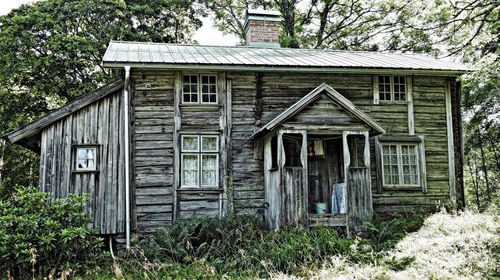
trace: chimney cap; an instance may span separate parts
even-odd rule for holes
[[[252,9],[248,9],[246,13],[248,17],[248,15],[261,15],[275,17],[280,17],[281,15],[281,13],[277,11],[271,10]]]
[[[277,11],[271,10],[251,9],[247,9],[246,12],[244,24],[244,27],[245,31],[248,26],[249,20],[273,21],[281,21],[281,13]]]

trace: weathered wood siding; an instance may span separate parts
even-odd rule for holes
[[[433,208],[437,202],[446,202],[449,197],[447,146],[445,104],[445,77],[412,76],[414,120],[416,134],[424,135],[427,167],[428,192],[424,193],[420,191],[386,191],[380,194],[375,193],[376,181],[375,146],[372,139],[370,145],[372,182],[374,207],[376,211],[408,211],[416,207]],[[388,134],[397,135],[408,135],[408,102],[397,102],[373,104],[373,75],[321,74],[271,73],[261,74],[263,94],[262,101],[262,124],[267,123],[295,102],[322,83],[327,83],[374,119],[386,129]],[[246,122],[240,127],[234,125],[234,130],[239,129],[246,132],[247,137],[251,135],[252,107],[255,111],[255,105],[249,106],[253,102],[246,100],[242,109],[248,112]],[[251,98],[256,88],[250,88],[255,82],[255,75],[246,73],[247,80],[241,81],[241,74],[234,78],[233,87],[237,87],[240,80],[241,86],[247,85],[246,94]],[[259,175],[255,175],[250,184],[255,184],[260,179]],[[247,170],[243,167],[232,166],[236,170]],[[251,176],[253,170],[249,169],[245,176]],[[240,98],[236,91],[232,100]]]
[[[178,106],[179,131],[175,132],[176,96],[175,71],[135,70],[132,74],[133,81],[134,143],[134,167],[137,222],[139,232],[151,232],[155,226],[172,224],[173,219],[183,219],[197,215],[218,216],[224,206],[223,196],[228,195],[228,207],[241,214],[256,213],[264,204],[263,158],[253,151],[259,145],[247,139],[257,130],[320,84],[327,83],[376,120],[392,135],[409,135],[408,102],[373,104],[373,75],[313,74],[234,72],[218,73],[219,104],[215,106]],[[373,199],[375,210],[386,211],[411,209],[416,206],[433,207],[435,202],[447,200],[448,193],[446,121],[444,98],[444,78],[414,76],[412,80],[415,133],[424,135],[427,165],[428,192],[414,191],[386,191],[376,194],[375,150],[373,140],[370,144]],[[195,193],[191,190],[176,190],[174,177],[176,172],[174,147],[182,133],[215,133],[220,135],[221,144],[219,181],[221,188],[227,184],[229,190],[226,195],[219,190],[201,190]],[[325,100],[320,100],[315,103],[319,110],[337,109]],[[313,110],[308,116],[307,110],[296,119],[305,118],[321,125],[322,120],[315,119]],[[346,115],[345,123],[337,119],[342,125],[352,125]],[[226,82],[232,84],[229,91]]]
[[[235,213],[249,214],[256,213],[256,210],[262,207],[264,203],[263,161],[254,157],[254,144],[247,139],[257,130],[256,121],[257,123],[259,118],[258,106],[256,107],[254,103],[257,95],[257,79],[255,73],[228,73],[226,78],[232,81],[232,133],[231,144],[232,148],[231,159],[232,164],[231,168],[232,172],[233,202]]]
[[[71,114],[60,120],[48,126],[42,131],[41,142],[40,187],[42,191],[51,192],[54,197],[65,197],[69,194],[90,194],[92,200],[88,203],[87,208],[93,219],[92,223],[93,227],[99,228],[101,234],[115,234],[124,232],[125,218],[124,170],[123,138],[124,120],[122,105],[122,91],[120,90]],[[74,172],[75,166],[75,146],[83,144],[98,145],[97,164],[98,171],[94,172]]]
[[[135,209],[137,217],[137,229],[139,233],[151,232],[158,226],[171,225],[172,219],[174,189],[173,184],[173,155],[174,107],[174,73],[163,71],[132,71],[131,77],[132,81],[132,103],[134,115],[134,130],[132,134],[135,160],[133,161],[135,192]]]

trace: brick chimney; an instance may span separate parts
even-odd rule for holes
[[[281,18],[280,13],[276,11],[262,10],[247,10],[245,19],[244,28],[246,35],[246,46],[265,47],[280,47],[279,36],[279,31]]]

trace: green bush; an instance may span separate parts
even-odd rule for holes
[[[263,223],[254,217],[242,216],[232,216],[224,219],[196,219],[183,221],[167,228],[158,228],[152,236],[143,243],[143,248],[146,256],[156,262],[170,262],[188,264],[194,261],[202,259],[215,268],[219,274],[257,276],[265,276],[270,271],[280,271],[290,273],[296,273],[306,266],[320,265],[325,257],[335,254],[348,253],[353,241],[341,237],[335,229],[326,227],[319,227],[311,229],[295,228],[284,228],[277,232],[273,232],[265,230]]]
[[[18,187],[14,193],[7,199],[0,202],[0,269],[3,273],[7,273],[11,276],[23,278],[30,276],[45,276],[49,275],[56,276],[63,271],[77,271],[82,269],[99,255],[101,240],[95,236],[95,232],[89,228],[90,217],[84,209],[89,197],[70,195],[64,199],[51,199],[50,194],[41,192],[34,188]]]

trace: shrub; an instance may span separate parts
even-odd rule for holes
[[[70,195],[64,199],[51,199],[48,193],[41,192],[34,188],[18,187],[14,193],[7,199],[0,202],[0,270],[12,276],[18,277],[56,275],[65,270],[79,270],[98,256],[101,240],[94,235],[95,231],[89,229],[90,216],[85,212],[85,205],[89,198],[85,196]]]
[[[281,271],[289,273],[299,272],[305,266],[321,265],[322,261],[326,256],[348,252],[353,241],[342,238],[335,229],[326,227],[318,227],[313,229],[293,228],[284,228],[277,232],[265,231],[263,223],[254,217],[242,216],[232,216],[224,219],[196,219],[183,221],[167,228],[158,228],[152,236],[143,243],[145,255],[157,262],[171,262],[188,264],[201,259],[205,260],[216,269],[219,274],[226,274],[232,276],[265,276],[270,271]]]

